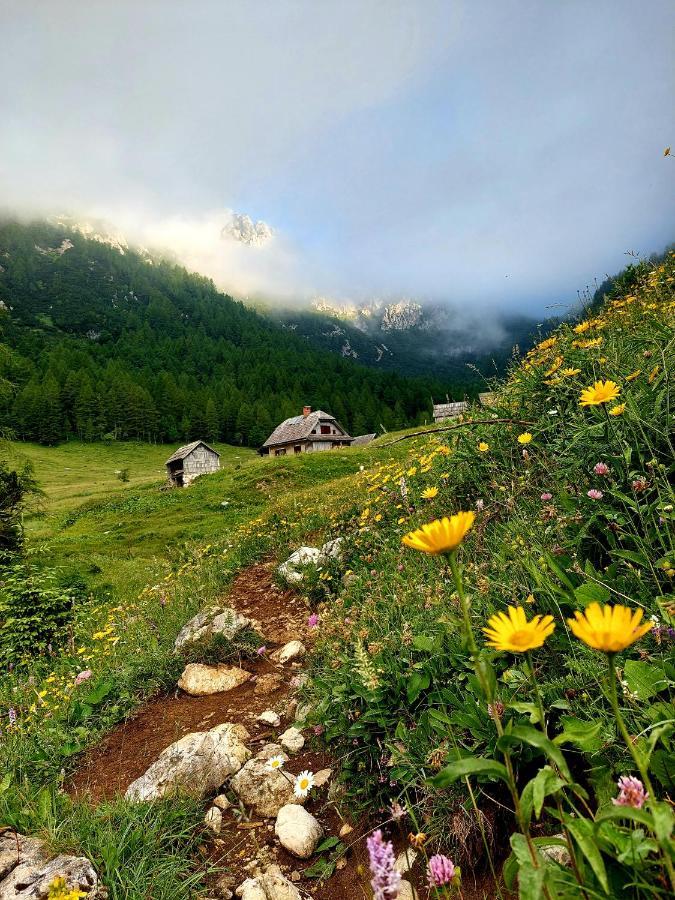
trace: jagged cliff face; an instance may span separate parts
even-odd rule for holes
[[[366,304],[344,303],[337,303],[324,298],[317,298],[312,303],[313,309],[322,314],[347,322],[365,332],[380,331],[384,332],[397,331],[404,331],[417,327],[427,327],[428,323],[421,304],[409,299],[403,299],[395,303],[387,304],[380,300],[373,300]]]

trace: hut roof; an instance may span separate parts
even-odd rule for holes
[[[202,440],[197,440],[179,448],[166,460],[165,465],[167,465],[172,462],[184,459],[194,450],[201,445],[205,446],[209,450],[214,453],[219,457],[220,455],[217,451],[212,448]]]
[[[345,431],[333,416],[321,410],[310,412],[307,416],[302,414],[287,419],[277,426],[262,446],[266,447],[294,442],[311,438],[312,441],[334,441],[336,436],[330,435],[312,434],[313,429],[322,421],[333,421],[344,433],[341,437],[350,441],[354,440]]]
[[[369,444],[376,436],[376,432],[371,434],[366,434],[360,435],[355,437],[352,442],[352,446],[361,446]]]

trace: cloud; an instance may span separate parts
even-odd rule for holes
[[[233,239],[249,246],[261,246],[273,238],[273,232],[270,226],[266,223],[260,220],[254,223],[252,219],[247,215],[232,212],[231,221],[221,228],[221,237],[225,239]]]

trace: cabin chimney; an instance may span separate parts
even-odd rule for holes
[[[311,406],[304,405],[303,410],[303,416],[306,418],[311,412]]]

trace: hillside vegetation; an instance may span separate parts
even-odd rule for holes
[[[386,435],[367,448],[275,460],[242,459],[184,491],[162,492],[155,486],[120,486],[114,497],[61,503],[57,518],[30,523],[54,561],[68,559],[84,573],[68,623],[50,633],[51,655],[32,656],[20,645],[0,686],[3,707],[14,711],[0,747],[6,772],[1,818],[25,830],[45,830],[56,844],[105,858],[105,815],[129,828],[142,813],[122,803],[95,815],[55,790],[79,752],[150,693],[173,686],[182,662],[169,653],[177,631],[194,612],[225,592],[233,575],[252,563],[342,535],[342,558],[307,571],[300,590],[318,617],[318,639],[304,696],[311,704],[310,722],[339,762],[348,805],[364,811],[373,825],[412,834],[425,855],[446,854],[466,872],[484,867],[495,872],[494,897],[517,885],[520,897],[662,897],[672,891],[675,752],[673,745],[674,605],[672,373],[675,342],[675,255],[660,263],[635,265],[583,322],[564,325],[530,352],[496,390],[492,408],[471,408],[464,419],[430,435]],[[157,892],[155,896],[197,896],[199,872],[187,837],[176,856],[176,806],[157,804],[154,821],[167,823],[163,838],[150,828],[126,854],[139,877],[123,890],[110,879],[114,897],[142,897],[178,863],[196,879]],[[99,541],[111,562],[126,543],[149,550],[145,587],[109,563],[104,584],[85,568]],[[423,536],[402,541],[424,523],[462,512],[445,555],[420,552]],[[641,612],[641,624],[593,625],[595,603]],[[180,810],[180,828],[194,837],[202,811],[186,806]],[[493,615],[510,610],[517,627],[497,621],[489,638],[482,632]],[[229,652],[254,654],[257,638],[252,635]],[[586,610],[592,623],[583,630],[568,623]],[[85,692],[74,684],[84,667],[92,673]]]
[[[52,445],[72,436],[89,442],[104,437],[169,442],[200,436],[208,440],[259,447],[281,419],[297,414],[305,403],[331,411],[353,435],[399,426],[430,416],[431,398],[453,390],[452,382],[431,377],[412,379],[368,369],[336,355],[309,348],[306,341],[218,291],[211,281],[146,253],[105,244],[63,227],[40,222],[28,225],[4,221],[0,225],[0,426],[22,439]]]

